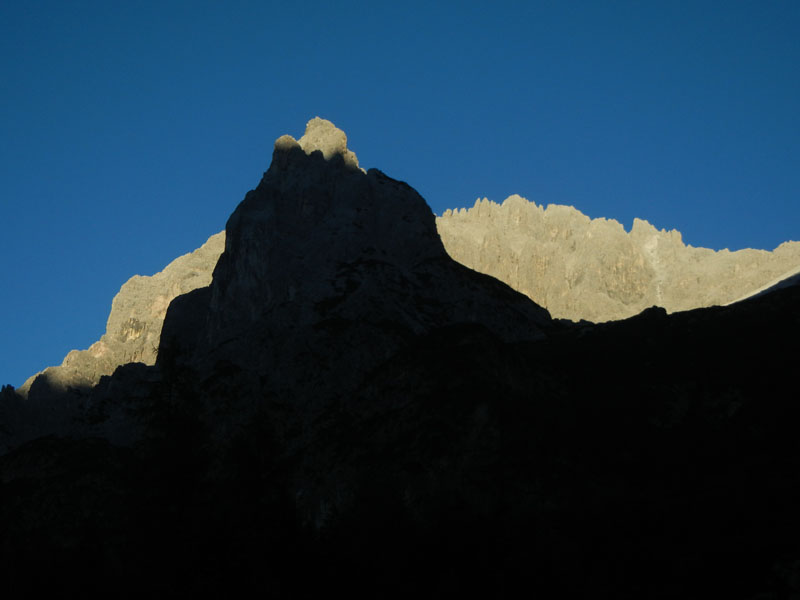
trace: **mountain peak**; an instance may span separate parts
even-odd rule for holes
[[[289,136],[278,137],[272,164],[255,190],[249,191],[226,223],[226,247],[216,266],[210,288],[171,304],[164,323],[158,362],[169,356],[204,369],[223,359],[269,377],[272,391],[284,386],[298,395],[317,396],[330,386],[324,372],[314,382],[300,358],[311,349],[347,345],[350,351],[332,358],[332,371],[353,374],[354,380],[370,366],[392,354],[410,338],[443,326],[464,323],[479,323],[505,340],[540,339],[551,322],[548,312],[505,285],[463,267],[448,256],[437,233],[434,214],[418,192],[374,169],[363,173],[354,154],[347,147],[347,136],[330,121],[316,118],[309,121],[304,134],[297,142]]]
[[[103,589],[128,579],[145,591],[157,585],[220,593],[237,581],[246,593],[272,589],[312,596],[338,588],[405,598],[432,590],[495,592],[498,586],[530,588],[541,596],[661,596],[665,587],[673,596],[789,597],[800,575],[796,429],[800,410],[793,394],[763,383],[784,380],[796,369],[800,288],[792,286],[735,306],[668,315],[664,308],[649,308],[632,320],[601,325],[554,322],[546,310],[498,280],[457,263],[447,255],[429,206],[413,188],[374,169],[363,172],[349,162],[344,134],[319,118],[299,141],[279,137],[272,165],[205,249],[181,259],[153,278],[132,278],[113,305],[106,336],[86,353],[70,354],[61,368],[37,376],[25,401],[9,386],[0,389],[0,555],[6,587],[27,591],[38,583],[70,590]],[[616,220],[590,219],[573,208],[535,205],[515,196],[501,205],[485,200],[440,220],[465,227],[464,254],[502,265],[529,288],[602,306],[614,302],[630,306],[687,292],[710,249],[679,263],[680,239],[638,220],[641,245]],[[730,263],[728,253],[713,260],[726,283],[761,264],[748,252],[747,262]],[[123,360],[156,359],[156,366],[128,362],[90,386],[116,344]],[[537,270],[528,280],[517,277],[528,261]]]
[[[298,141],[289,135],[284,135],[278,138],[275,143],[275,150],[279,152],[287,152],[299,146],[308,156],[317,151],[321,152],[327,162],[337,155],[341,156],[348,167],[353,168],[359,168],[358,160],[354,152],[347,148],[347,137],[345,132],[335,126],[332,122],[318,117],[308,120],[304,134]]]

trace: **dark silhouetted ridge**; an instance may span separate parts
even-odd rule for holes
[[[23,397],[7,386],[0,391],[0,554],[6,595],[17,598],[44,592],[105,597],[110,589],[137,596],[165,593],[297,597],[344,592],[353,597],[384,598],[527,595],[550,598],[791,598],[800,594],[800,449],[796,431],[800,416],[793,376],[798,360],[800,286],[789,285],[733,305],[671,314],[654,306],[627,320],[599,325],[553,321],[545,310],[503,283],[453,262],[443,249],[430,208],[412,188],[374,169],[363,171],[344,134],[328,121],[313,119],[302,138],[279,137],[269,169],[227,220],[225,246],[210,283],[173,298],[165,316],[156,365],[125,363],[91,387],[57,386]],[[46,372],[33,386],[50,385]]]

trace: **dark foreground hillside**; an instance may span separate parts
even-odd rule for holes
[[[800,451],[797,432],[800,415],[793,372],[796,367],[800,293],[795,287],[740,306],[666,316],[657,309],[622,323],[569,331],[544,342],[505,344],[478,325],[444,328],[420,337],[371,373],[354,396],[327,408],[302,447],[288,447],[278,436],[290,407],[267,403],[233,433],[214,431],[215,412],[236,389],[237,370],[222,366],[206,378],[183,368],[169,373],[139,405],[148,430],[146,439],[133,448],[117,447],[100,439],[47,438],[34,441],[1,458],[0,517],[4,587],[13,594],[43,585],[89,592],[109,589],[179,591],[237,588],[289,596],[340,587],[374,596],[447,594],[478,589],[510,595],[512,586],[584,597],[687,597],[782,598],[798,592],[800,556]],[[324,513],[324,522],[307,522],[299,489],[334,492],[339,485],[345,508]]]
[[[618,323],[574,325],[551,321],[543,310],[503,285],[448,261],[435,234],[433,216],[412,189],[377,172],[355,169],[343,143],[333,158],[309,143],[319,131],[309,129],[299,143],[280,139],[271,168],[228,221],[226,249],[210,286],[180,297],[170,305],[156,367],[126,364],[93,389],[67,389],[60,402],[25,403],[7,388],[1,396],[4,436],[45,421],[58,424],[0,456],[0,558],[4,594],[21,598],[43,588],[69,596],[250,592],[265,597],[305,597],[342,590],[354,597],[450,597],[456,594],[580,598],[790,598],[800,594],[800,411],[795,376],[800,335],[800,287],[790,287],[740,304],[669,315],[655,308]],[[404,219],[375,212],[392,206]]]

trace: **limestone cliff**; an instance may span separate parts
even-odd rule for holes
[[[50,367],[28,379],[17,392],[26,397],[35,386],[59,391],[72,387],[90,387],[96,384],[102,375],[109,375],[120,365],[132,362],[141,362],[151,365],[155,363],[163,321],[170,302],[176,297],[210,283],[213,268],[224,246],[224,232],[212,236],[199,248],[174,260],[161,271],[152,276],[132,276],[121,288],[118,294],[113,299],[105,334],[86,350],[74,350],[67,354],[60,366]]]
[[[616,220],[592,219],[572,207],[558,205],[540,206],[514,194],[499,205],[486,199],[476,201],[471,209],[449,210],[437,219],[437,228],[449,254],[461,263],[502,280],[548,309],[553,317],[598,322],[628,318],[653,305],[661,306],[672,312],[729,303],[738,300],[775,281],[791,275],[800,265],[800,242],[786,242],[771,252],[763,250],[717,251],[684,245],[679,231],[658,230],[646,221],[636,218],[629,233]]]

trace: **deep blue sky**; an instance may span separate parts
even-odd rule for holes
[[[688,244],[717,248],[771,248],[800,234],[800,1],[544,2],[132,2],[45,2],[6,0],[0,6],[0,211],[2,263],[0,382],[18,386],[35,371],[60,361],[71,348],[85,348],[103,333],[112,297],[132,274],[152,274],[223,228],[227,217],[268,166],[274,139],[287,132],[299,138],[308,119],[319,114],[343,128],[363,167],[376,167],[416,187],[438,215],[446,208],[472,205],[478,196],[500,201],[515,192],[541,204],[570,204],[593,217],[615,218],[629,228],[634,217],[646,218],[660,228],[680,230]]]

